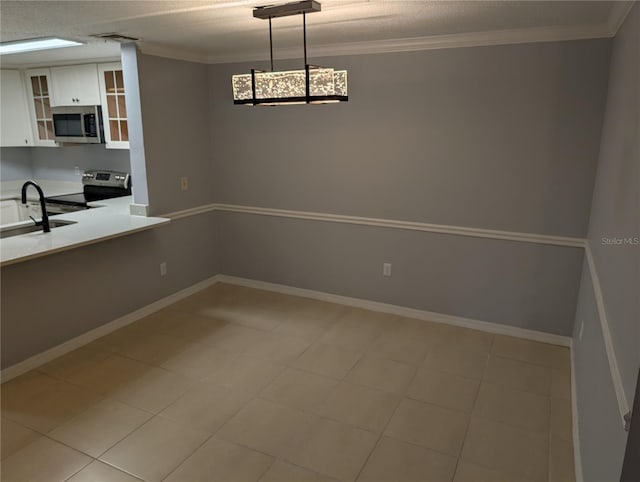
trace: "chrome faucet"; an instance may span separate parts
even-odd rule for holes
[[[35,181],[29,180],[23,184],[21,194],[21,198],[22,204],[27,204],[27,199],[26,195],[28,186],[31,185],[38,191],[40,204],[42,213],[42,221],[37,221],[31,216],[29,216],[34,222],[36,226],[43,226],[43,232],[50,232],[50,228],[48,215],[46,209],[45,201],[45,197],[43,192],[41,188]]]

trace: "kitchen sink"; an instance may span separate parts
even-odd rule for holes
[[[9,226],[0,228],[0,238],[4,238],[26,234],[34,232],[42,231],[44,227],[31,224],[29,225]],[[51,229],[55,228],[69,225],[76,224],[76,221],[72,221],[56,220],[50,219],[49,224]]]

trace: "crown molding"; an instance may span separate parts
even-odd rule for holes
[[[561,26],[521,29],[476,32],[419,37],[320,45],[308,47],[309,57],[332,57],[336,56],[404,52],[453,48],[548,42],[578,40],[598,38],[607,38],[613,36],[608,25],[586,25],[571,27]],[[268,60],[268,53],[265,48],[260,51],[209,56],[207,60],[209,64],[228,63]],[[293,59],[302,57],[300,47],[277,49],[277,59]]]
[[[608,26],[611,36],[615,36],[625,20],[634,5],[637,1],[620,1],[616,2],[612,2],[615,4],[611,10],[608,21]]]
[[[141,40],[136,42],[140,51],[145,54],[162,57],[199,63],[209,63],[207,55],[189,50],[172,47],[165,44],[162,44]]]
[[[515,44],[565,41],[613,37],[635,2],[619,2],[622,4],[614,8],[607,24],[575,26],[571,27],[561,26],[476,32],[431,36],[319,45],[308,47],[309,57],[325,57],[419,51],[452,48],[474,47]],[[166,45],[141,40],[137,42],[141,52],[145,54],[200,63],[216,64],[269,60],[267,48],[254,51],[211,55],[177,48]],[[278,59],[294,59],[301,58],[301,47],[279,49],[276,53]]]

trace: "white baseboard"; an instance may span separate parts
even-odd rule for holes
[[[158,300],[150,304],[96,328],[54,347],[30,357],[23,361],[2,370],[0,376],[2,383],[38,367],[50,361],[85,345],[97,339],[147,316],[218,282],[218,276],[213,276],[184,289]]]
[[[134,322],[218,282],[222,282],[336,303],[434,322],[469,328],[496,334],[512,336],[562,346],[571,346],[571,338],[567,337],[477,320],[421,310],[361,299],[260,281],[224,275],[216,275],[154,302],[108,323],[2,370],[0,379],[5,382],[54,359],[87,344],[96,339]]]
[[[577,388],[575,376],[575,363],[573,350],[571,350],[571,398],[572,420],[572,433],[574,456],[574,466],[575,482],[583,482],[583,478],[581,457],[579,431],[579,417],[577,401]]]
[[[490,322],[404,307],[395,305],[344,296],[261,281],[225,275],[218,275],[218,281],[249,287],[320,300],[355,307],[367,309],[434,322],[469,328],[491,333],[517,337],[545,343],[569,347],[571,346],[571,337],[552,334]]]

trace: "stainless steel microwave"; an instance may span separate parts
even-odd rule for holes
[[[65,107],[52,107],[52,115],[55,139],[57,142],[76,143],[104,143],[104,131],[102,119],[102,111],[101,106],[65,106]]]

